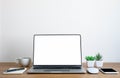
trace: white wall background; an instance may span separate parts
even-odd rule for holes
[[[33,34],[38,33],[40,34],[45,33],[80,33],[82,36],[82,38],[83,58],[88,55],[94,55],[99,52],[104,56],[104,61],[107,62],[120,62],[120,30],[119,32],[120,26],[120,0],[2,0],[1,4],[2,7],[0,12],[2,13],[1,27],[2,38],[1,36],[2,42],[2,46],[0,54],[0,61],[15,61],[15,58],[19,57],[28,56],[32,57],[33,50],[32,40]],[[84,58],[83,61],[85,61]]]
[[[1,51],[2,47],[1,44],[2,46],[2,40],[1,42],[2,38],[2,34],[1,30],[2,22],[2,0],[0,0],[0,57],[2,56],[2,49]],[[1,59],[2,58],[0,58],[0,59]]]

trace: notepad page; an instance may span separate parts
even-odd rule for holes
[[[22,74],[28,69],[26,68],[22,70],[12,71],[10,72],[4,71],[3,74]],[[13,69],[17,69],[15,68],[10,68],[7,70]]]

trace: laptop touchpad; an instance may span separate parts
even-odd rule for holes
[[[44,72],[55,73],[60,73],[69,72],[69,69],[47,69],[45,70],[44,71]]]

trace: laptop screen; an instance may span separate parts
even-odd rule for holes
[[[81,65],[81,38],[80,34],[38,34],[34,35],[34,65]]]

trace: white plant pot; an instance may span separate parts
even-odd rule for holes
[[[87,61],[87,67],[94,67],[95,61]]]
[[[102,67],[103,65],[103,61],[97,61],[95,62],[96,66],[97,67]]]

